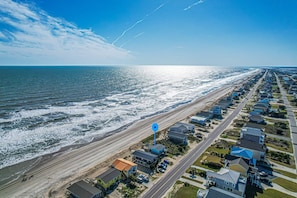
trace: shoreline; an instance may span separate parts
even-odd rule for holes
[[[40,166],[46,163],[51,160],[57,156],[85,146],[92,143],[99,141],[108,137],[124,131],[133,125],[139,122],[158,116],[164,115],[173,111],[175,111],[179,108],[184,106],[191,105],[191,103],[194,103],[201,98],[205,97],[212,92],[214,92],[223,88],[219,86],[219,88],[209,91],[204,95],[199,96],[201,97],[195,99],[192,101],[184,103],[173,109],[169,110],[162,110],[149,115],[143,116],[140,118],[116,129],[108,132],[102,135],[98,135],[93,137],[91,141],[81,143],[73,144],[62,147],[58,150],[54,152],[35,157],[34,158],[25,160],[20,162],[0,169],[0,187],[5,184],[13,181],[19,179],[22,175],[26,175],[26,173],[32,171],[36,166]]]
[[[0,191],[4,192],[4,195],[18,195],[18,193],[24,194],[44,193],[54,186],[61,185],[61,179],[64,183],[79,177],[82,173],[86,172],[92,168],[108,159],[135,144],[151,134],[150,128],[150,124],[158,120],[160,126],[160,130],[166,129],[173,124],[205,108],[209,102],[215,103],[216,101],[232,91],[236,87],[235,83],[230,84],[212,91],[205,95],[194,100],[194,101],[167,112],[143,119],[141,119],[123,129],[118,132],[113,131],[98,139],[94,138],[93,142],[77,145],[75,149],[71,146],[54,153],[43,156],[39,163],[35,165],[32,169],[28,171],[28,175],[34,175],[34,178],[25,183],[20,181],[20,178],[0,186]],[[92,156],[92,152],[96,152],[100,148],[107,152],[96,157]],[[120,146],[112,145],[120,143],[121,141],[125,141]],[[250,77],[251,75],[245,78],[237,81],[244,81]],[[70,167],[66,165],[77,162],[78,162]],[[36,187],[31,190],[32,185]],[[63,171],[63,166],[67,170]],[[59,171],[61,175],[57,174]],[[85,158],[84,155],[88,155]],[[72,158],[76,158],[73,161]],[[80,159],[83,162],[79,162]]]

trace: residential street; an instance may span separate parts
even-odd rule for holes
[[[184,173],[197,159],[213,142],[227,127],[233,120],[243,108],[254,93],[257,88],[262,80],[259,80],[257,84],[253,88],[246,97],[246,101],[245,98],[232,113],[229,117],[228,117],[211,133],[210,133],[208,137],[195,148],[181,159],[179,163],[174,166],[169,172],[156,182],[153,186],[143,193],[142,197],[146,198],[157,197],[162,197],[166,192]]]
[[[295,159],[295,163],[296,167],[295,172],[296,174],[297,165],[296,161],[297,157],[297,133],[296,120],[294,114],[292,110],[292,107],[289,102],[286,96],[286,92],[281,85],[279,79],[277,75],[276,76],[278,85],[280,89],[281,95],[282,93],[282,98],[286,107],[289,121],[290,125],[291,136],[293,147],[294,155]]]

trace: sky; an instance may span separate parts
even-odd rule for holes
[[[235,66],[282,65],[297,66],[297,0],[291,0],[154,0],[23,0],[0,0],[0,65],[194,65]]]

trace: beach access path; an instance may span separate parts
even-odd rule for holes
[[[247,80],[247,78],[238,82],[230,84],[211,92],[206,95],[199,98],[194,102],[181,106],[170,112],[160,114],[150,118],[138,121],[123,131],[112,135],[101,140],[93,142],[89,144],[73,150],[55,156],[47,162],[37,166],[25,174],[33,177],[29,180],[22,182],[22,178],[17,179],[0,186],[0,194],[2,198],[8,198],[21,196],[48,197],[50,192],[62,186],[65,186],[80,177],[87,174],[89,171],[97,165],[104,162],[112,156],[126,149],[129,149],[130,146],[142,140],[152,134],[151,128],[151,124],[155,122],[159,123],[159,129],[162,130],[204,109],[210,101],[214,102],[220,98],[225,96],[233,90],[235,86]]]

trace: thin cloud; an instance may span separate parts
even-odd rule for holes
[[[81,29],[65,20],[50,16],[44,11],[27,4],[20,3],[9,0],[0,0],[0,23],[2,27],[0,31],[0,64],[86,64],[111,64],[116,61],[120,62],[124,60],[128,60],[132,58],[130,52],[107,42],[104,38],[96,34],[90,29]]]
[[[121,35],[115,39],[112,43],[113,44],[117,43],[121,38],[125,36],[126,33],[134,28],[139,24],[143,22],[146,18],[153,14],[160,9],[169,2],[165,2],[167,3],[164,3],[160,5],[156,8],[150,13],[146,14],[143,18],[137,21],[132,25],[123,31]]]
[[[192,4],[185,8],[184,7],[184,11],[186,11],[199,4],[204,3],[204,1],[202,0],[200,0]]]

